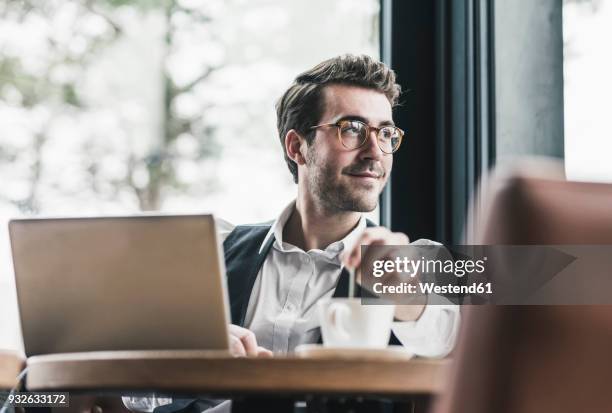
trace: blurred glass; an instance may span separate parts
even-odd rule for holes
[[[612,163],[610,159],[612,152],[612,125],[610,121],[610,102],[612,98],[612,49],[609,44],[612,34],[612,2],[599,0],[564,0],[563,12],[564,52],[565,147],[566,171],[569,178],[574,180],[612,182]]]
[[[379,4],[378,0],[291,0],[59,0],[0,0],[0,173],[2,177],[0,207],[0,347],[18,348],[17,318],[6,226],[9,217],[33,215],[118,214],[149,210],[173,212],[211,212],[235,224],[273,219],[295,195],[296,188],[285,164],[275,125],[274,103],[298,73],[327,58],[344,53],[363,53],[379,57],[378,21]]]

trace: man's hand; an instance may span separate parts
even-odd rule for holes
[[[384,227],[373,227],[371,228],[366,228],[360,236],[356,240],[354,244],[344,251],[341,258],[343,263],[346,267],[358,270],[360,266],[362,258],[361,255],[361,246],[378,245],[408,245],[410,241],[406,234],[399,232],[392,232]],[[360,281],[360,276],[358,276],[358,281]]]
[[[273,353],[269,350],[257,345],[255,334],[251,331],[245,328],[231,324],[229,325],[230,341],[230,351],[233,356],[238,357],[272,357]]]
[[[361,246],[384,245],[400,246],[407,245],[411,242],[406,234],[399,232],[393,232],[384,227],[373,227],[365,229],[363,233],[357,238],[354,245],[348,247],[341,257],[342,262],[346,267],[355,269],[356,282],[361,284],[361,275],[360,266],[362,261],[361,250]],[[413,305],[396,305],[395,318],[400,320],[407,321],[418,319],[424,310],[426,300],[426,296],[416,296]],[[388,273],[381,281],[385,284],[390,285],[402,282],[418,282],[416,277],[407,280],[402,275],[394,273]],[[367,259],[368,263],[381,259],[393,259],[392,255],[395,253],[394,249],[386,249],[383,256],[377,256],[369,252]]]

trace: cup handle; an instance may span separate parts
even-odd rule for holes
[[[350,314],[350,308],[346,305],[342,303],[332,303],[327,310],[327,317],[329,324],[342,339],[347,340],[351,337],[346,327],[348,318]]]

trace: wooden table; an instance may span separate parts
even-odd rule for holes
[[[25,363],[23,359],[16,352],[4,351],[0,351],[0,390],[6,390],[11,389],[17,385],[17,377],[22,370]]]
[[[130,352],[93,352],[35,356],[28,359],[27,388],[31,390],[144,390],[178,392],[221,393],[225,394],[261,392],[286,393],[334,393],[396,395],[415,394],[434,394],[441,390],[449,360],[429,360],[423,359],[401,360],[312,359],[293,357],[280,357],[268,359],[246,358],[232,358],[223,353],[207,351],[134,351]]]
[[[27,389],[31,391],[54,391],[139,393],[154,391],[159,394],[171,394],[208,395],[218,397],[267,396],[309,397],[364,396],[406,399],[412,396],[430,396],[439,392],[443,387],[449,360],[437,360],[415,359],[407,360],[321,359],[290,357],[277,357],[268,359],[246,358],[233,358],[224,353],[205,351],[134,351],[130,352],[101,352],[62,354],[30,357],[28,361]]]

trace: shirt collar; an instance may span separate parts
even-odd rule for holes
[[[264,248],[267,244],[270,239],[273,235],[279,243],[282,244],[282,231],[285,224],[289,218],[295,207],[295,200],[293,200],[284,208],[279,216],[275,220],[270,228],[259,249],[260,254]]]
[[[284,226],[295,209],[296,201],[292,200],[281,212],[272,225],[260,247],[259,252],[260,254],[262,252],[265,246],[269,241],[270,237],[274,236],[280,250],[285,251],[282,238]],[[347,245],[352,245],[367,226],[365,215],[363,213],[357,225],[349,234],[347,234],[344,238],[329,245],[324,251],[337,254],[344,250]]]

